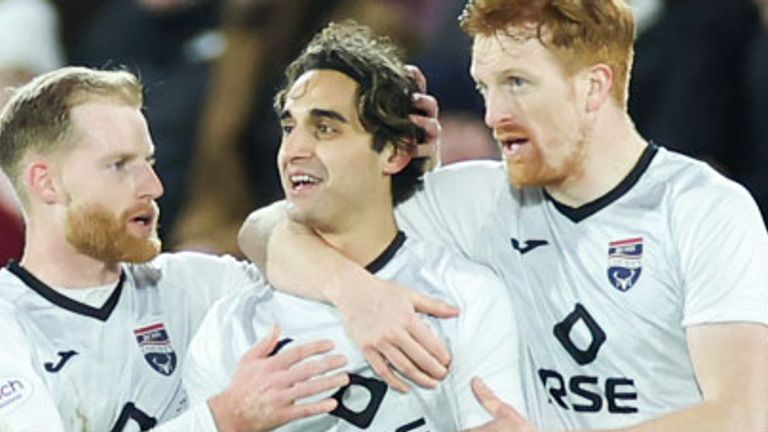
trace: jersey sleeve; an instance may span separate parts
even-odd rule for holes
[[[12,317],[13,312],[0,305],[0,346],[2,350],[0,357],[0,431],[26,432],[41,431],[64,432],[63,422],[55,402],[42,379],[34,369],[31,352],[25,340],[24,333]]]
[[[755,322],[768,324],[768,266],[765,261],[768,256],[768,235],[756,203],[744,188],[722,177],[695,189],[678,198],[679,208],[673,213],[673,226],[677,233],[677,244],[684,288],[685,305],[682,325],[688,326],[706,323],[731,322]]]
[[[429,242],[436,243],[467,257],[473,256],[474,247],[481,227],[485,224],[489,214],[495,209],[498,194],[508,187],[504,167],[501,163],[489,161],[474,161],[454,164],[425,175],[423,189],[395,209],[398,225],[409,235]]]
[[[452,382],[458,399],[459,419],[462,428],[476,427],[493,419],[476,399],[471,388],[471,378],[480,377],[494,391],[499,398],[512,405],[522,413],[526,412],[522,389],[519,360],[520,356],[520,344],[513,310],[509,294],[501,281],[491,270],[479,265],[467,263],[455,266],[449,277],[451,288],[459,299],[461,313],[458,318],[457,336],[453,345],[454,362],[455,368],[452,375]]]
[[[223,391],[228,386],[230,378],[224,369],[221,357],[225,351],[223,344],[229,342],[223,333],[223,327],[226,316],[222,316],[223,303],[230,298],[225,298],[215,304],[207,314],[197,331],[190,344],[183,369],[182,381],[191,403],[201,403],[206,401],[211,397]]]

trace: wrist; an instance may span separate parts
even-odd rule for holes
[[[238,432],[240,429],[236,413],[227,397],[226,393],[221,393],[208,400],[208,406],[210,410],[217,427],[217,432]]]
[[[336,268],[329,272],[330,278],[320,285],[321,294],[326,301],[332,304],[340,310],[344,311],[348,305],[358,305],[355,301],[356,294],[369,288],[373,276],[363,268],[357,265],[346,262],[338,262]]]

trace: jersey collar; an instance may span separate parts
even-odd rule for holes
[[[639,180],[643,174],[647,170],[658,151],[659,147],[655,144],[651,142],[646,147],[638,161],[628,175],[615,187],[604,195],[591,202],[578,207],[571,207],[557,201],[543,189],[543,192],[546,198],[551,201],[558,211],[576,224],[601,210],[617,200],[630,190]]]
[[[405,233],[399,230],[395,237],[387,247],[381,254],[364,268],[371,273],[375,273],[382,269],[394,256],[404,243],[406,239]]]
[[[59,307],[80,315],[88,316],[102,321],[106,321],[114,310],[120,297],[125,279],[125,272],[122,271],[116,288],[101,308],[95,308],[85,304],[76,301],[57,292],[36,277],[16,261],[10,261],[6,267],[9,271],[17,277],[30,288],[48,301]]]

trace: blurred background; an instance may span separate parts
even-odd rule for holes
[[[421,67],[428,78],[430,90],[440,101],[443,132],[441,155],[444,164],[475,158],[498,158],[498,151],[482,121],[482,103],[468,74],[470,42],[455,22],[465,0],[0,0],[0,106],[8,98],[6,88],[17,86],[36,75],[66,64],[106,68],[125,68],[138,74],[146,85],[146,113],[157,149],[157,170],[165,185],[165,194],[161,199],[161,233],[166,250],[190,249],[239,255],[235,241],[237,229],[249,211],[282,198],[275,161],[280,136],[278,121],[272,109],[272,99],[281,82],[284,68],[320,28],[330,21],[352,18],[390,36],[402,47],[408,61]],[[642,134],[657,144],[703,159],[751,190],[766,215],[768,208],[768,17],[768,0],[630,0],[639,24],[635,67],[630,90],[630,112]],[[23,231],[19,206],[5,178],[0,174],[0,264],[21,254]]]

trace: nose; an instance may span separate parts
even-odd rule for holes
[[[290,132],[283,135],[280,151],[281,158],[285,162],[289,162],[298,159],[305,159],[312,156],[315,146],[314,137],[302,128],[297,126],[290,131]]]
[[[151,164],[147,162],[144,167],[143,181],[141,187],[141,194],[142,198],[147,198],[154,200],[162,196],[164,192],[164,188],[161,181],[156,172]]]
[[[484,120],[486,125],[493,130],[503,124],[512,122],[516,118],[517,105],[514,97],[506,95],[499,91],[490,90],[485,99],[485,113]]]

